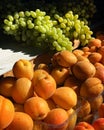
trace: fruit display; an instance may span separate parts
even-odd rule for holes
[[[22,58],[16,61],[13,65],[12,70],[4,75],[0,76],[0,130],[104,130],[104,33],[100,32],[93,32],[91,26],[91,21],[93,17],[96,12],[96,6],[93,4],[97,1],[89,0],[74,0],[76,1],[68,0],[57,0],[53,1],[49,0],[16,0],[15,2],[11,0],[4,0],[4,2],[0,2],[0,29],[3,34],[8,37],[19,45],[22,51],[22,47],[26,48],[31,47],[35,50],[40,49],[39,53],[35,58],[30,61]]]
[[[38,55],[33,61],[29,61],[25,59],[21,59],[15,62],[11,71],[12,75],[8,75],[4,74],[0,79],[0,86],[1,106],[0,108],[4,111],[0,114],[4,114],[0,119],[0,129],[5,130],[28,130],[79,130],[83,129],[94,130],[104,130],[104,94],[103,96],[104,88],[104,61],[103,63],[104,55],[104,48],[103,40],[96,38],[92,40],[91,39],[88,45],[81,48],[77,48],[71,52],[67,50],[62,51],[53,53],[50,55],[46,54]],[[45,56],[47,60],[44,60]],[[6,119],[4,118],[6,113]],[[95,56],[90,56],[94,54]]]

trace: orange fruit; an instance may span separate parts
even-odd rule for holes
[[[14,117],[14,106],[12,102],[10,102],[12,101],[0,95],[0,129],[3,129],[7,127],[12,121]]]
[[[17,80],[12,91],[12,97],[16,103],[18,103],[23,104],[29,97],[33,96],[33,89],[32,85],[31,80],[30,80],[27,78],[23,77],[18,79]]]
[[[23,112],[15,112],[14,117],[12,121],[9,125],[5,130],[33,130],[33,121],[31,117],[27,114]]]
[[[26,102],[24,104],[24,111],[31,116],[33,120],[41,120],[45,118],[47,114],[50,110],[49,106],[48,105],[48,104],[45,99],[42,98],[37,96],[38,97],[32,97],[26,100]]]

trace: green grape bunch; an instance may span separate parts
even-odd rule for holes
[[[57,3],[56,7],[57,5],[57,10],[60,12],[65,14],[65,13],[69,11],[73,11],[74,14],[78,14],[81,21],[82,19],[83,21],[87,23],[85,24],[90,24],[91,20],[96,12],[96,6],[94,2],[94,0],[73,0],[75,1],[71,0],[60,0],[60,4]]]
[[[90,29],[90,28],[84,21],[80,20],[78,14],[73,15],[75,14],[71,11],[69,11],[62,17],[58,15],[59,14],[54,15],[54,17],[57,21],[58,24],[56,26],[62,29],[65,36],[67,36],[72,42],[74,39],[78,39],[83,46],[89,43],[89,41],[91,38],[93,33]]]
[[[78,19],[78,15],[74,15],[72,11],[67,12],[64,16],[60,16],[57,14],[54,15],[54,18],[49,15],[47,15],[45,11],[41,11],[40,9],[36,9],[35,11],[23,11],[15,12],[14,15],[8,15],[7,18],[4,19],[4,27],[3,25],[4,32],[5,34],[14,36],[17,41],[30,45],[37,46],[43,48],[48,48],[51,50],[59,51],[66,50],[72,51],[73,49],[73,41],[74,39],[78,39],[79,40],[81,45],[83,46],[87,44],[91,38],[92,32],[88,26],[82,21]]]

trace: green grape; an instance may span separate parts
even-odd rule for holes
[[[61,23],[60,26],[62,28],[66,28],[66,24],[65,23]]]
[[[8,23],[8,26],[11,26],[13,24],[10,20]]]
[[[4,20],[4,24],[8,25],[9,20],[5,19]]]
[[[24,17],[25,15],[23,11],[21,11],[17,14],[19,14],[19,17]]]
[[[16,30],[16,26],[14,25],[12,25],[10,26],[11,30]]]
[[[61,17],[59,17],[58,20],[60,23],[63,22],[63,18]]]
[[[39,28],[38,28],[41,33],[45,33],[46,31],[46,29],[41,25],[40,24]]]
[[[30,11],[30,14],[29,17],[30,15],[34,18],[36,18],[36,12],[32,11]]]
[[[14,13],[11,20],[10,16],[7,17],[4,21],[4,27],[5,33],[9,34],[10,35],[14,35],[15,38],[19,41],[31,45],[37,46],[41,48],[49,48],[56,51],[67,50],[72,51],[73,49],[73,40],[75,39],[79,39],[81,44],[81,45],[85,45],[88,44],[88,43],[91,38],[92,32],[88,26],[84,22],[79,19],[78,20],[78,15],[73,15],[75,14],[71,11],[69,11],[62,16],[58,14],[54,14],[54,17],[52,17],[46,14],[46,12],[37,9],[34,11],[22,11]]]
[[[18,19],[19,18],[19,14],[17,13],[14,14],[14,19]]]
[[[59,19],[61,17],[57,14],[55,14],[54,17],[55,19]]]
[[[28,28],[31,29],[35,28],[34,27],[34,24],[32,22],[28,24]]]
[[[44,16],[44,20],[48,21],[49,19],[50,21],[50,16]]]
[[[90,34],[86,34],[86,39],[91,39],[91,35]]]
[[[80,37],[83,41],[86,37],[83,33]]]
[[[93,16],[94,15],[96,11],[96,7],[94,3],[94,0],[87,0],[87,3],[86,0],[81,0],[83,1],[78,0],[72,1],[67,0],[63,1],[63,0],[55,2],[55,0],[54,1],[40,0],[42,1],[37,0],[33,1],[35,0],[28,1],[20,0],[12,1],[14,0],[6,0],[2,1],[4,2],[0,1],[0,15],[1,21],[0,21],[1,23],[3,18],[4,20],[5,16],[14,14],[14,12],[18,12],[17,13],[14,18],[14,19],[18,19],[20,17],[31,17],[35,19],[36,17],[36,20],[38,16],[45,16],[47,13],[49,18],[50,16],[53,19],[58,19],[61,15],[62,19],[58,20],[61,21],[63,19],[63,15],[66,14],[65,17],[65,18],[69,18],[72,22],[73,21],[79,18],[79,19],[84,21],[86,24],[90,24],[90,21]],[[63,22],[66,23],[66,20]],[[11,18],[10,18],[11,20],[13,19]],[[39,11],[42,10],[44,11]],[[75,16],[72,15],[74,14]]]
[[[9,30],[10,32],[10,27],[9,26],[5,26],[3,27],[7,34],[8,34]]]
[[[29,17],[31,14],[31,12],[27,11],[25,11],[25,16]]]
[[[8,16],[9,21],[13,22],[12,21],[14,20],[13,16],[9,15]]]
[[[26,27],[26,22],[24,21],[20,21],[20,25],[23,27]]]
[[[61,51],[62,49],[60,45],[57,45],[56,48],[57,51]]]
[[[73,34],[73,35],[76,39],[78,36],[78,32],[74,31]]]

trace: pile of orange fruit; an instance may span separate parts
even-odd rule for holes
[[[100,117],[99,109],[104,100],[103,94],[104,88],[104,40],[100,35],[96,38],[91,40],[88,45],[83,47],[79,49],[78,48],[70,52],[65,50],[65,51],[58,52],[50,56],[44,56],[37,61],[36,59],[32,62],[25,59],[21,59],[16,62],[13,66],[12,71],[12,75],[3,76],[0,80],[0,130],[67,130],[74,129],[76,123],[83,121],[90,123],[94,120],[94,115],[97,111]],[[82,105],[78,110],[79,97],[84,99],[79,106]]]

